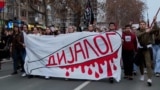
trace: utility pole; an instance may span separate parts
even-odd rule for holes
[[[13,12],[14,10],[14,16],[13,23],[18,25],[20,28],[20,22],[19,22],[21,18],[21,5],[20,0],[14,0],[13,3],[14,3],[13,8],[14,6]]]
[[[26,22],[28,25],[28,17],[29,5],[29,0],[26,0],[26,5],[27,3],[26,7],[27,5],[26,14]]]
[[[21,19],[21,2],[22,1],[18,0],[18,20],[19,22]],[[20,23],[18,22],[18,26],[20,27]]]
[[[22,18],[21,17],[21,16],[20,9],[21,11],[20,6],[20,1],[18,1],[18,19]]]

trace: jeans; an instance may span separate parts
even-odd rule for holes
[[[133,71],[137,71],[138,68],[137,65],[134,64],[133,67]]]
[[[18,58],[19,60],[18,55],[19,57],[19,51],[15,49],[12,53],[13,62],[13,66],[14,72],[17,72],[18,62]]]
[[[20,50],[21,63],[22,72],[24,72],[24,67],[26,54],[26,50],[25,49],[21,49],[23,50]]]
[[[23,48],[20,52],[20,55],[23,61],[24,62],[25,62],[26,52],[25,48],[24,50]]]
[[[160,73],[160,45],[153,45],[152,49],[153,47],[153,57],[155,65],[154,70],[155,73]]]

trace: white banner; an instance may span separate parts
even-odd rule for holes
[[[77,79],[81,79],[98,80],[110,77],[114,77],[117,81],[119,81],[121,77],[121,68],[120,64],[121,54],[121,31],[117,31],[119,32],[109,32],[101,34],[97,33],[89,32],[79,32],[68,34],[62,34],[58,36],[47,36],[43,35],[39,36],[28,34],[27,36],[24,32],[24,36],[25,42],[27,55],[25,61],[25,70],[27,74],[34,75],[46,76],[55,77],[70,78]]]

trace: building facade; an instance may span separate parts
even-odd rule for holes
[[[74,25],[76,21],[75,18],[76,17],[73,11],[69,8],[65,7],[66,11],[67,10],[65,15],[64,18],[55,17],[55,14],[54,9],[51,4],[46,5],[45,10],[42,1],[43,0],[6,0],[6,3],[5,8],[1,13],[1,19],[8,20],[14,20],[15,18],[15,16],[18,20],[23,21],[26,23],[31,24],[37,23],[41,24],[45,24],[45,16],[39,13],[40,12],[45,12],[46,10],[47,16],[48,25],[57,25],[61,27],[66,27],[70,25]],[[99,15],[97,11],[97,7],[99,6],[97,2],[97,0],[90,0],[94,15],[94,19],[96,24],[99,23],[103,23],[98,19],[97,21],[97,15]],[[83,26],[83,15],[81,15],[81,24],[79,25]],[[46,2],[49,2],[53,0],[51,0],[46,0]],[[86,1],[88,0],[84,0],[85,1],[84,3],[88,2]],[[30,1],[35,1],[33,2],[28,2]],[[36,10],[33,9],[34,7]],[[38,10],[39,12],[35,11]],[[31,7],[32,5],[32,8]],[[85,9],[85,6],[84,7]]]

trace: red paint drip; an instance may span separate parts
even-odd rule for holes
[[[88,72],[89,73],[87,74],[92,75],[92,71],[89,67]]]
[[[95,73],[95,77],[98,78],[99,78],[99,75],[96,71]]]
[[[98,64],[99,73],[102,74],[103,72],[103,70],[100,64]]]
[[[84,73],[85,73],[85,69],[84,65],[82,66],[81,67],[81,72]]]
[[[113,58],[117,58],[118,57],[118,53],[119,49],[118,50],[113,53],[113,54],[102,57],[88,61],[84,62],[85,63],[80,63],[72,65],[64,66],[60,66],[60,68],[64,69],[65,67],[66,71],[66,76],[68,76],[71,74],[68,72],[68,68],[69,70],[70,68],[73,73],[75,69],[76,70],[79,66],[80,68],[82,73],[85,73],[85,67],[88,67],[89,69],[87,73],[89,74],[87,75],[91,75],[93,72],[93,71],[91,68],[90,70],[91,64],[94,68],[96,63],[98,65],[98,69],[99,71],[98,72],[100,73],[95,72],[95,78],[99,78],[99,74],[102,74],[103,72],[103,70],[101,66],[99,65],[105,65],[105,62],[107,62],[107,76],[112,76],[113,72],[111,68],[111,64],[109,62],[111,61],[113,63],[114,67],[113,66],[114,70],[117,70],[117,68],[115,64],[113,62]]]
[[[107,73],[108,71],[107,76],[112,76],[111,64],[110,66],[109,61],[107,61]]]
[[[74,72],[74,68],[72,66],[71,71],[72,72]]]
[[[67,71],[66,74],[67,77],[71,74]]]
[[[117,68],[115,64],[114,63],[113,69],[116,70],[117,70]]]

